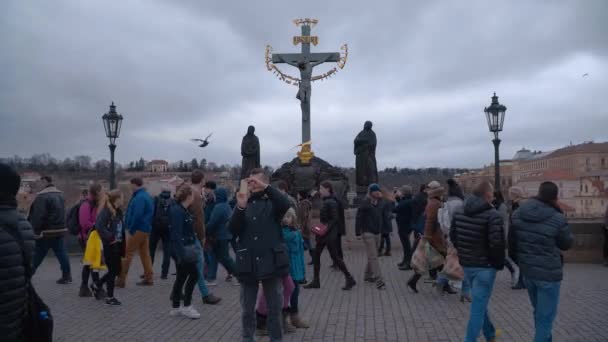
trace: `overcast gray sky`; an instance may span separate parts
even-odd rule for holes
[[[313,83],[312,103],[313,147],[318,156],[340,166],[353,166],[352,141],[367,119],[372,120],[378,137],[378,166],[424,167],[429,166],[477,167],[493,161],[493,149],[483,111],[494,90],[508,108],[502,137],[502,155],[508,159],[520,147],[545,150],[588,140],[608,141],[608,111],[605,101],[608,90],[608,1],[387,1],[177,1],[145,0],[122,1],[80,0],[34,1],[7,0],[0,3],[0,157],[47,152],[59,158],[89,153],[95,159],[110,158],[100,117],[114,100],[124,117],[122,136],[118,139],[117,160],[124,162],[138,158],[175,160],[205,158],[221,163],[240,163],[240,141],[250,123],[256,126],[261,143],[262,163],[277,166],[295,156],[290,148],[300,142],[300,110],[295,88],[280,81],[264,68],[265,44],[271,44],[275,52],[298,52],[291,42],[298,29],[291,20],[309,16],[321,20],[312,32],[321,40],[312,52],[332,52],[348,42],[349,56],[346,68],[328,81]],[[202,151],[187,140],[214,132],[211,146]],[[333,67],[325,64],[315,69],[319,74]],[[296,75],[294,67],[282,66],[283,71]]]

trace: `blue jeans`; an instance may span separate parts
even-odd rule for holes
[[[203,297],[205,297],[209,295],[209,291],[206,285],[203,273],[204,266],[202,253],[199,253],[197,259],[196,268],[197,266],[198,274],[198,279],[197,284],[200,292]],[[200,241],[197,238],[195,242],[196,243],[199,249],[202,250]]]
[[[464,267],[465,279],[471,286],[472,302],[470,309],[470,318],[467,327],[465,342],[476,342],[479,334],[482,329],[485,339],[489,340],[495,337],[496,332],[488,314],[487,308],[491,295],[496,276],[496,269],[490,268]]]
[[[548,342],[552,341],[552,326],[557,313],[561,282],[551,282],[535,280],[524,278],[524,281],[527,288],[530,300],[534,309],[535,333],[534,342]]]
[[[283,333],[282,324],[283,290],[283,278],[269,278],[261,281],[267,304],[268,313],[266,323],[271,342],[277,342],[282,341]],[[256,328],[256,310],[255,310],[259,288],[258,281],[251,283],[247,282],[241,283],[240,294],[240,301],[242,312],[241,316],[242,326],[242,342],[255,342],[254,336]]]
[[[205,275],[203,276],[209,281],[215,281],[216,279],[218,267],[218,262],[213,252],[213,250],[203,250],[205,261],[206,266],[207,264],[207,271]]]
[[[49,249],[52,249],[60,264],[63,276],[66,277],[71,276],[70,264],[65,245],[63,236],[37,239],[35,242],[35,248],[33,260],[33,272],[37,269],[47,254]]]
[[[235,262],[232,258],[229,253],[230,244],[230,240],[217,240],[213,245],[212,251],[215,259],[216,264],[214,269],[215,273],[209,273],[207,278],[215,279],[217,275],[217,263],[221,264],[226,270],[229,275],[234,275],[236,272],[236,266]]]

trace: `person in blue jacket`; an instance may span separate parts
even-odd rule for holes
[[[206,225],[206,232],[207,238],[211,245],[212,253],[215,256],[216,262],[222,264],[230,276],[235,274],[235,262],[231,257],[229,253],[230,242],[233,238],[227,226],[233,211],[228,203],[228,191],[224,188],[220,187],[215,190],[215,204]],[[210,267],[208,271],[208,279],[216,279],[217,267],[215,267]]]
[[[129,235],[126,246],[126,255],[122,263],[121,274],[115,286],[124,289],[126,279],[132,259],[136,252],[140,252],[139,253],[144,270],[144,277],[142,281],[136,284],[142,286],[149,286],[153,285],[153,269],[149,247],[149,238],[152,227],[152,222],[154,214],[154,203],[152,198],[146,191],[143,186],[143,180],[140,178],[132,178],[130,183],[133,194],[128,206],[125,221]]]
[[[182,315],[191,319],[196,319],[200,318],[200,314],[191,304],[193,291],[198,281],[197,257],[200,252],[200,248],[196,243],[197,237],[194,230],[193,225],[194,220],[187,208],[191,205],[193,198],[192,188],[189,186],[182,186],[176,191],[175,200],[170,209],[170,224],[169,228],[173,255],[175,259],[177,267],[177,273],[175,282],[171,293],[172,307],[170,314],[172,316]]]
[[[305,282],[305,272],[306,270],[304,258],[304,241],[300,230],[296,227],[297,217],[294,209],[290,208],[285,215],[283,219],[283,238],[288,249],[290,265],[290,274],[295,286],[294,290],[290,298],[289,315],[291,325],[297,328],[309,328],[309,325],[299,317],[298,301],[301,283]]]

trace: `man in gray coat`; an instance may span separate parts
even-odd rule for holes
[[[516,258],[525,282],[534,311],[534,315],[536,332],[534,342],[551,341],[553,321],[556,317],[559,299],[560,287],[563,276],[563,264],[561,252],[569,249],[573,243],[573,238],[566,219],[557,203],[558,195],[558,186],[551,182],[545,182],[540,185],[537,197],[527,200],[513,213],[510,237],[510,246]]]

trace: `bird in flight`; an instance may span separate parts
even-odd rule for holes
[[[590,75],[587,73],[586,73],[582,75],[582,77],[586,77]]]
[[[209,138],[214,134],[212,133],[204,139],[191,139],[191,141],[195,142],[199,142],[202,143],[198,146],[202,148],[203,148],[208,146],[210,142],[209,143]]]

